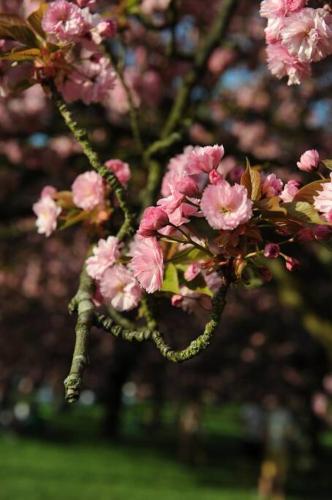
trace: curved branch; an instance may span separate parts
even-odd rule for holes
[[[153,331],[151,337],[157,348],[163,356],[170,361],[177,363],[186,361],[195,357],[209,346],[216,329],[218,327],[222,313],[226,304],[226,292],[224,288],[218,293],[217,293],[213,300],[213,308],[211,318],[206,325],[203,333],[190,343],[188,347],[179,351],[172,350],[170,346],[165,341],[158,331]]]
[[[135,329],[134,324],[132,329],[125,328],[125,327],[118,324],[116,322],[113,318],[97,313],[95,313],[94,318],[94,325],[105,330],[106,332],[111,334],[116,337],[120,337],[124,340],[128,341],[132,341],[134,340],[140,342],[147,340],[151,337],[151,331],[147,328]]]
[[[226,304],[226,294],[230,283],[226,283],[214,297],[211,317],[205,326],[203,333],[190,343],[188,347],[182,350],[175,351],[166,343],[161,334],[157,329],[157,325],[148,306],[146,298],[142,302],[142,310],[147,322],[147,327],[139,329],[135,329],[133,324],[133,329],[129,329],[117,324],[114,319],[100,314],[95,314],[94,319],[94,324],[117,337],[122,337],[124,340],[131,341],[135,340],[140,342],[151,339],[163,357],[175,363],[184,362],[198,355],[210,345],[214,332],[219,324],[222,313]]]

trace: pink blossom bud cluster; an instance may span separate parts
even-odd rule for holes
[[[275,174],[264,174],[259,168],[248,165],[241,177],[233,176],[231,168],[237,164],[224,161],[224,147],[219,145],[205,147],[189,146],[181,153],[170,160],[162,183],[161,197],[156,204],[145,209],[135,236],[127,245],[123,245],[113,236],[99,240],[86,264],[87,271],[96,284],[97,290],[104,303],[109,303],[119,311],[130,310],[138,306],[143,293],[167,293],[175,307],[180,307],[189,312],[211,308],[211,297],[221,286],[224,267],[231,268],[235,278],[245,283],[254,275],[259,280],[266,281],[271,279],[271,272],[267,266],[268,260],[282,258],[287,271],[292,271],[300,265],[299,261],[288,254],[283,245],[330,238],[332,221],[332,177],[318,180],[302,187],[297,179],[290,179],[286,184]],[[101,177],[94,171],[88,171],[78,176],[72,186],[72,204],[83,210],[83,214],[93,219],[98,210],[107,210],[107,187]],[[58,216],[65,217],[60,204],[62,194],[50,187],[43,190],[40,200],[33,207],[37,217],[38,231],[48,236],[56,229]],[[306,173],[314,173],[321,164],[318,151],[308,150],[300,157],[298,168]],[[126,185],[130,176],[129,166],[119,160],[112,159],[105,163],[117,176],[120,182]]]
[[[107,195],[108,189],[102,177],[96,171],[88,171],[78,175],[72,184],[68,199],[68,192],[59,192],[54,188],[50,186],[46,186],[42,191],[40,198],[33,206],[33,210],[37,218],[36,224],[38,229],[38,232],[48,237],[56,230],[58,224],[57,219],[60,214],[64,217],[64,221],[70,222],[70,215],[65,215],[61,205],[65,200],[66,208],[77,208],[87,212],[91,212],[105,209],[107,204]],[[128,164],[117,159],[112,159],[105,163],[106,167],[110,169],[116,176],[125,187],[131,176],[130,168]]]
[[[87,259],[86,265],[87,273],[96,281],[100,293],[105,302],[111,304],[116,310],[121,311],[131,310],[137,306],[141,297],[142,291],[130,270],[119,262],[120,252],[120,246],[117,237],[109,236],[107,240],[101,239],[93,250],[93,255]]]
[[[103,39],[113,37],[116,33],[116,22],[112,19],[104,19],[97,14],[92,14],[90,8],[95,2],[77,1],[76,4],[65,0],[55,0],[49,4],[42,21],[42,27],[50,39],[56,43],[77,42],[88,43],[90,40],[97,44],[101,43]]]
[[[100,45],[102,41],[115,36],[117,28],[116,23],[113,19],[104,19],[98,14],[91,12],[90,8],[94,6],[94,2],[86,1],[80,1],[73,3],[66,0],[56,0],[50,3],[42,19],[42,26],[48,41],[58,46],[64,58],[64,62],[54,71],[56,85],[66,101],[70,102],[81,100],[86,104],[106,101],[115,85],[116,77],[112,66],[108,58],[104,55]]]
[[[311,63],[320,61],[332,53],[332,15],[329,7],[317,8],[307,7],[307,0],[262,0],[260,14],[267,19],[267,26],[265,31],[267,46],[267,57],[269,69],[273,75],[280,79],[286,76],[288,77],[288,85],[298,84],[311,73]]]

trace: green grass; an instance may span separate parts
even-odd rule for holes
[[[47,499],[82,500],[153,500],[157,499],[168,500],[215,500],[219,499],[232,500],[252,499],[256,497],[245,489],[223,488],[201,484],[195,472],[171,460],[158,456],[153,452],[129,449],[114,446],[89,444],[63,445],[27,440],[18,440],[2,439],[0,447],[1,451],[0,468],[0,500],[43,500]]]
[[[78,407],[69,413],[65,413],[46,419],[52,430],[49,439],[19,437],[12,435],[0,436],[0,500],[181,500],[255,500],[255,478],[251,471],[241,467],[236,471],[232,471],[226,460],[225,466],[207,464],[205,457],[201,466],[192,467],[177,461],[174,434],[159,436],[150,439],[148,434],[143,431],[141,424],[146,409],[138,407],[127,413],[125,418],[126,440],[116,444],[108,442],[97,436],[100,419],[99,409],[89,410]],[[174,416],[170,411],[165,419],[170,424]]]
[[[126,438],[117,443],[105,441],[98,433],[101,415],[99,408],[89,409],[77,407],[72,410],[52,416],[47,410],[42,414],[47,425],[46,432],[37,434],[35,438],[12,435],[0,435],[0,500],[253,500],[257,498],[255,490],[259,465],[258,461],[251,460],[244,454],[241,438],[241,428],[236,409],[229,407],[223,411],[211,409],[205,415],[202,436],[202,454],[199,465],[189,466],[177,459],[176,441],[172,424],[175,412],[167,410],[166,427],[163,432],[153,436],[145,431],[142,425],[146,412],[145,407],[136,407],[127,412],[124,419]],[[317,487],[313,484],[313,496],[301,493],[295,496],[287,496],[287,500],[304,500],[331,499],[332,495],[324,496],[318,494]]]

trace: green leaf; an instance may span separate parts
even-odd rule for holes
[[[332,170],[332,159],[328,159],[324,160],[320,163],[323,163],[324,166],[330,170]]]
[[[286,216],[287,211],[284,207],[280,205],[280,201],[279,197],[276,196],[272,197],[266,198],[257,202],[256,205],[258,208],[264,212],[272,213],[285,214]]]
[[[136,14],[140,12],[140,6],[141,0],[127,0],[126,2],[125,9],[128,14]]]
[[[178,277],[177,270],[174,264],[170,263],[166,266],[163,284],[161,290],[161,291],[174,293],[177,294],[179,293],[179,282]]]
[[[77,211],[76,209],[72,209],[74,210],[70,211],[63,223],[60,225],[59,229],[62,230],[66,229],[78,223],[86,220],[90,218],[90,213],[83,210],[78,212]]]
[[[316,224],[327,224],[320,216],[316,209],[310,203],[301,201],[299,202],[293,202],[285,204],[285,208],[287,209],[287,213],[292,217],[302,222]]]
[[[0,60],[17,61],[17,62],[29,60],[34,60],[35,58],[40,56],[40,50],[36,48],[29,48],[31,49],[16,50],[6,53],[0,56]]]
[[[4,39],[8,39],[17,41],[28,47],[37,47],[38,43],[35,34],[25,20],[16,15],[0,14],[0,38]]]
[[[296,194],[293,201],[305,202],[312,203],[314,199],[314,198],[318,193],[318,192],[322,190],[323,184],[331,181],[328,179],[324,180],[321,180],[312,182],[308,184],[299,190]]]
[[[177,265],[180,264],[189,264],[195,261],[207,259],[207,254],[201,250],[196,248],[188,248],[174,255],[172,259],[172,262]]]
[[[27,20],[30,25],[33,29],[41,38],[45,39],[46,35],[42,27],[42,20],[45,13],[48,8],[48,7],[47,3],[43,2],[42,2],[37,10],[30,15]]]
[[[256,167],[251,167],[247,159],[247,167],[241,178],[241,184],[246,187],[247,191],[248,191],[248,195],[251,199],[255,201],[260,199],[261,195],[261,177],[260,173]]]

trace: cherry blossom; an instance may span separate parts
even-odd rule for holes
[[[104,272],[108,269],[113,266],[120,255],[119,242],[117,238],[113,236],[109,236],[106,240],[104,239],[99,240],[98,244],[93,248],[93,255],[88,258],[86,262],[86,267],[88,275],[92,278],[97,280],[101,279]]]
[[[48,187],[43,189],[43,191],[40,200],[33,205],[33,211],[37,217],[36,224],[39,234],[45,234],[46,237],[48,237],[56,230],[57,226],[57,218],[60,214],[62,210],[56,203],[52,197],[54,193],[53,188]]]
[[[109,301],[114,308],[119,311],[127,311],[135,308],[139,303],[141,297],[142,291],[129,269],[121,265],[115,265],[104,272],[100,281],[100,291],[105,300]]]
[[[252,215],[252,202],[249,200],[247,191],[245,187],[238,184],[231,186],[227,181],[223,181],[216,185],[211,185],[206,188],[202,197],[201,206],[203,213],[211,227],[215,229],[231,230],[236,228],[241,224],[248,222]]]
[[[318,151],[313,149],[314,150],[309,150],[305,152],[301,155],[300,160],[297,164],[297,165],[299,169],[306,172],[310,172],[318,168],[320,157],[319,159],[319,155]]]
[[[73,198],[74,204],[78,207],[84,210],[91,210],[104,203],[105,190],[103,180],[100,175],[93,171],[88,171],[78,176],[75,180],[72,186]]]
[[[156,238],[144,238],[137,235],[131,247],[130,252],[132,259],[130,263],[130,267],[141,286],[149,293],[153,293],[161,288],[163,280],[163,273],[164,269],[163,260],[163,254],[160,246]]]

